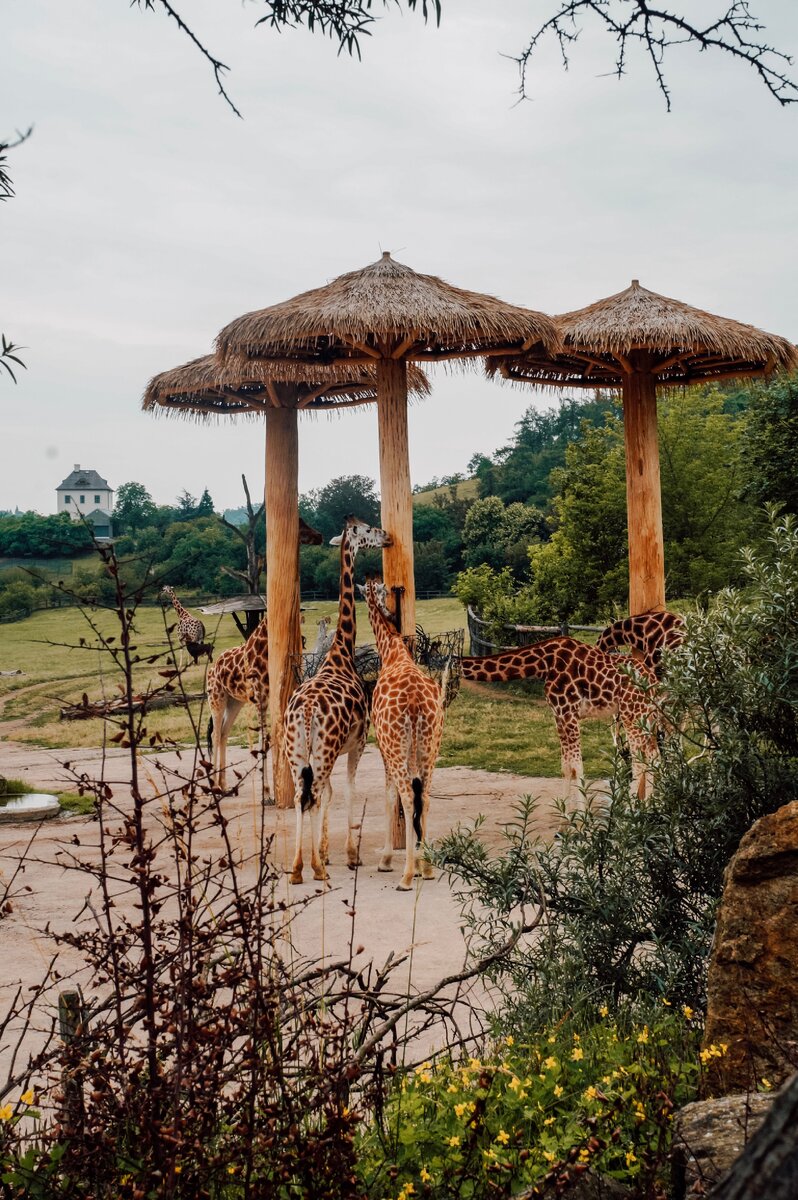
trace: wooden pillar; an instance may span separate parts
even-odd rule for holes
[[[412,496],[409,461],[407,405],[407,367],[405,361],[382,359],[377,364],[381,515],[382,527],[392,536],[393,546],[383,549],[383,578],[388,588],[401,587],[401,633],[410,636],[416,634]],[[401,806],[397,799],[394,815],[393,845],[395,849],[405,849],[405,825]]]
[[[388,588],[398,586],[404,589],[402,597],[402,633],[411,636],[415,633],[415,599],[413,537],[413,516],[408,443],[407,399],[407,362],[382,359],[377,363],[381,515],[382,527],[393,537],[393,546],[383,549],[383,579]]]
[[[646,351],[637,351],[629,355],[634,370],[624,377],[623,398],[626,469],[629,560],[629,613],[633,614],[665,606],[664,550],[656,398],[656,380],[650,369],[650,357]]]
[[[301,652],[300,619],[300,596],[298,562],[299,519],[298,506],[298,430],[296,409],[276,407],[266,413],[266,478],[265,501],[267,541],[266,568],[271,731],[274,800],[278,807],[287,808],[293,806],[293,784],[283,749],[282,720],[289,698],[296,685],[291,657]]]

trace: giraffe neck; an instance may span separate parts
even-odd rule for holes
[[[490,656],[466,656],[461,659],[462,678],[488,681],[501,681],[528,678],[546,678],[550,668],[546,660],[545,642],[536,645],[521,647]]]
[[[370,621],[374,632],[379,656],[384,666],[390,655],[395,655],[398,648],[408,654],[407,648],[395,627],[388,619],[380,607],[374,589],[369,587],[366,594]]]
[[[182,605],[174,592],[169,593],[172,604],[176,612],[181,619],[190,616],[187,610]]]
[[[337,627],[330,653],[354,662],[354,649],[356,637],[356,619],[354,581],[354,568],[356,551],[350,544],[346,531],[341,542],[341,548],[339,590],[339,606]]]

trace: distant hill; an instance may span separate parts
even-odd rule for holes
[[[478,479],[474,477],[462,481],[454,485],[446,484],[413,494],[413,504],[432,504],[436,495],[449,496],[452,486],[456,487],[457,498],[461,499],[474,500],[478,498]]]

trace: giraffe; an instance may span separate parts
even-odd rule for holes
[[[603,630],[596,643],[598,649],[607,652],[612,652],[622,647],[628,647],[640,654],[644,664],[659,677],[662,650],[673,648],[681,644],[684,638],[685,624],[682,616],[664,610],[650,610],[633,615],[617,620]]]
[[[205,627],[202,621],[185,609],[178,599],[173,588],[166,584],[161,591],[168,597],[178,616],[178,640],[181,647],[181,653],[180,670],[184,667],[186,652],[189,646],[204,646],[205,632]],[[192,656],[196,665],[196,658],[191,651]]]
[[[656,737],[652,731],[657,722],[657,712],[653,700],[628,672],[620,668],[615,656],[566,636],[554,636],[534,644],[483,657],[462,657],[462,678],[492,682],[535,677],[544,681],[544,693],[554,716],[561,747],[562,772],[571,790],[582,785],[583,771],[579,722],[586,717],[611,713],[618,716],[626,732],[632,753],[632,795],[644,800],[650,789],[650,772],[647,768],[657,751]],[[654,674],[642,664],[634,664],[645,685],[656,683]]]
[[[445,681],[441,686],[417,666],[405,641],[385,612],[378,592],[379,584],[371,579],[365,588],[369,614],[382,664],[372,699],[372,719],[379,748],[384,762],[386,781],[386,837],[378,869],[383,872],[392,870],[393,842],[393,816],[397,794],[401,802],[406,824],[406,852],[404,872],[397,890],[411,890],[416,872],[426,879],[435,877],[427,859],[420,860],[420,849],[426,838],[430,783],[441,742],[445,703]]]
[[[261,753],[265,756],[268,746],[265,724],[269,695],[268,656],[268,626],[265,614],[243,644],[223,651],[207,672],[206,689],[210,711],[210,718],[207,731],[208,751],[215,781],[222,790],[226,790],[226,751],[229,735],[238,713],[248,701],[257,708],[261,735]],[[299,545],[320,545],[323,536],[299,517]]]
[[[268,657],[268,623],[265,613],[260,622],[243,644],[224,650],[207,672],[206,685],[210,714],[207,737],[215,782],[222,790],[226,790],[226,751],[229,735],[238,713],[248,701],[258,710],[262,754],[266,752],[268,745],[265,723],[269,696]]]
[[[340,545],[339,615],[335,635],[321,668],[294,692],[287,707],[284,720],[284,743],[295,786],[296,848],[290,879],[292,884],[301,884],[303,876],[302,836],[305,811],[310,810],[312,845],[311,863],[314,879],[325,881],[328,844],[327,816],[331,795],[330,775],[339,755],[347,754],[347,788],[348,826],[346,850],[348,866],[353,870],[359,863],[359,851],[352,834],[360,826],[355,824],[355,780],[357,768],[365,746],[369,720],[365,690],[355,668],[354,654],[356,631],[354,580],[355,557],[361,547],[384,547],[391,544],[390,535],[349,515],[342,534],[330,542]]]

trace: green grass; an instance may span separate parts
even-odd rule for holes
[[[76,813],[87,814],[93,812],[94,802],[93,797],[71,792],[56,793],[60,805],[64,810]],[[0,804],[7,798],[34,793],[46,793],[49,789],[17,779],[4,779],[0,788]]]
[[[432,504],[437,494],[448,498],[452,487],[448,484],[413,494],[413,504]],[[458,499],[476,500],[478,496],[478,481],[475,477],[459,482],[456,486]]]
[[[74,648],[81,637],[93,637],[79,609],[41,611],[22,621],[0,625],[0,664],[3,670],[22,669],[25,675],[0,678],[0,736],[54,749],[99,746],[110,731],[100,719],[66,722],[59,720],[59,710],[65,702],[78,702],[85,691],[91,701],[115,693],[118,678],[109,659],[93,650]],[[440,763],[555,778],[560,774],[559,747],[552,716],[537,684],[509,684],[462,688],[459,697],[447,712]],[[612,749],[609,721],[597,720],[582,722],[585,769],[588,776],[606,776]],[[418,602],[417,617],[424,629],[432,635],[463,626],[463,608],[453,597]],[[137,650],[143,656],[166,651],[163,614],[159,608],[142,608],[136,618]],[[147,722],[150,733],[158,730],[164,738],[186,743],[193,740],[191,721],[183,708],[153,711]],[[317,621],[325,615],[335,620],[338,605],[333,601],[305,603],[303,631],[309,648],[315,643]],[[217,655],[228,646],[240,644],[239,635],[229,615],[210,631]],[[245,709],[236,726],[234,740],[240,744],[255,743],[254,714]],[[204,690],[204,668],[198,665],[187,670],[183,683],[188,693]],[[142,688],[166,664],[164,660],[154,665],[138,664],[135,685]],[[364,604],[357,605],[359,642],[373,640]],[[203,738],[208,709],[197,701],[189,710]],[[100,627],[110,635],[116,624],[113,612],[94,613]],[[70,796],[66,806],[73,809],[79,803],[92,807],[89,799]]]

